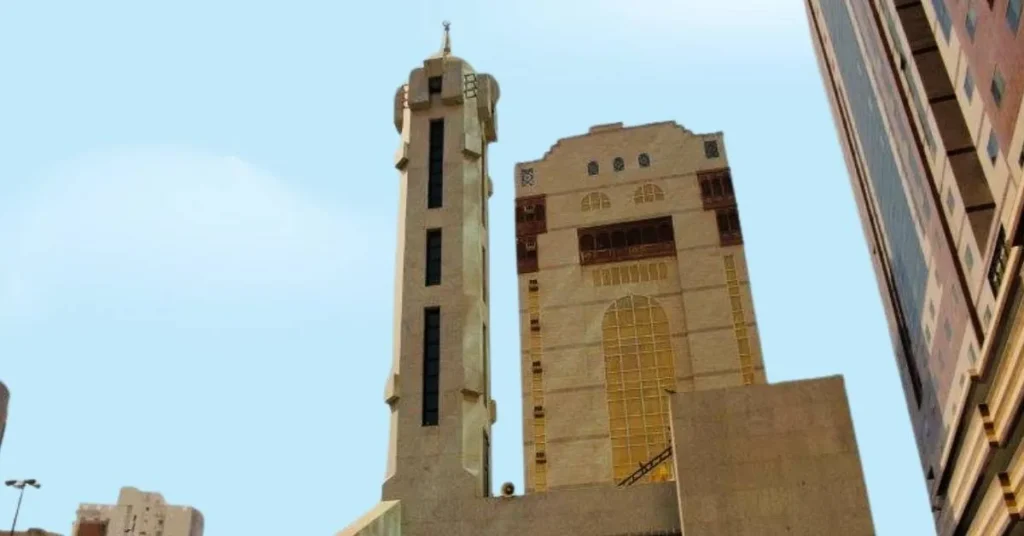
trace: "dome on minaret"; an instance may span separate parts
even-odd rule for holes
[[[441,59],[445,61],[460,62],[464,63],[470,70],[474,70],[469,62],[460,57],[451,54],[451,44],[450,29],[451,23],[448,21],[444,21],[443,24],[444,31],[442,45],[439,51],[427,58],[427,60]]]

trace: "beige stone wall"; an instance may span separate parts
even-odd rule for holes
[[[144,533],[156,536],[203,536],[204,522],[202,514],[193,507],[168,505],[160,493],[144,492],[134,488],[126,487],[121,489],[117,505],[81,504],[77,512],[72,534],[78,536],[80,524],[91,522],[106,523],[108,535],[128,533],[132,530],[140,534]]]
[[[654,299],[668,317],[677,388],[683,391],[741,385],[739,352],[723,256],[734,256],[743,318],[749,337],[756,383],[765,381],[743,245],[720,247],[715,211],[704,210],[696,173],[729,167],[721,134],[697,135],[670,121],[630,128],[617,124],[594,127],[588,134],[560,140],[541,160],[516,165],[516,197],[545,196],[547,231],[537,237],[539,272],[519,275],[519,291],[523,381],[524,443],[527,491],[613,482],[613,472],[601,324],[610,305],[623,296],[638,295]],[[576,230],[584,227],[671,215],[677,256],[581,267]],[[531,349],[530,280],[536,280],[541,342],[539,351]],[[653,264],[659,277],[637,282],[609,276],[608,272],[647,269]],[[663,199],[636,203],[637,192],[650,185],[661,191]],[[542,397],[536,396],[531,363],[542,360]],[[547,479],[536,484],[537,452],[545,450]],[[705,140],[717,141],[721,155],[709,159],[703,150]],[[534,407],[543,402],[544,419],[534,419]],[[592,160],[599,164],[599,174],[590,176],[587,167]],[[615,157],[621,157],[626,165],[620,172],[612,168]],[[649,156],[650,165],[642,168],[637,160],[642,153]],[[527,169],[533,181],[522,180]]]
[[[443,486],[452,495],[479,496],[489,491],[484,437],[490,435],[491,413],[485,328],[489,322],[484,253],[489,249],[486,204],[490,194],[486,166],[487,144],[496,140],[495,110],[499,86],[490,75],[475,72],[467,61],[441,52],[411,71],[407,82],[396,92],[394,117],[400,140],[395,162],[401,185],[397,262],[393,365],[384,396],[392,411],[390,445],[383,499],[404,500],[434,493]],[[440,309],[440,376],[437,425],[423,425],[425,309],[431,306]],[[431,120],[444,121],[442,206],[430,208],[428,201]],[[441,230],[441,283],[426,286],[426,232],[433,229]],[[441,92],[430,93],[430,79],[441,77]]]
[[[817,536],[865,536],[874,534],[858,452],[842,377],[818,379],[720,390],[679,393],[672,396],[673,429],[679,508],[686,536],[750,535],[779,534]]]

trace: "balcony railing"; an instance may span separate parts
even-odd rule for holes
[[[658,242],[660,243],[645,244],[613,248],[586,250],[580,251],[580,261],[582,265],[588,265],[635,260],[654,257],[675,256],[676,252],[674,242]]]

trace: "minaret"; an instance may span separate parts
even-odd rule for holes
[[[487,145],[497,140],[495,107],[500,92],[493,76],[475,73],[469,63],[451,54],[449,23],[445,23],[442,49],[409,74],[408,82],[397,89],[394,102],[394,123],[402,138],[395,159],[400,185],[393,365],[384,394],[392,413],[387,474],[383,489],[383,500],[406,500],[439,494],[468,497],[489,495],[490,429],[497,411],[489,398],[487,253],[488,249],[487,201],[493,190],[486,166]]]

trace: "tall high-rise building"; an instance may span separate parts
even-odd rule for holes
[[[628,128],[620,123],[594,126],[587,135],[560,139],[542,159],[516,166],[516,241],[519,278],[526,482],[527,492],[623,480],[671,445],[667,392],[681,392],[765,383],[736,198],[721,133],[695,135],[672,121]],[[646,476],[647,480],[672,480],[671,463],[662,463]]]
[[[130,487],[124,487],[120,491],[116,505],[83,504],[79,506],[72,530],[72,536],[112,536],[126,534],[147,534],[157,536],[203,536],[204,522],[202,514],[193,507],[168,505],[160,493],[146,492]]]
[[[401,182],[393,364],[384,394],[391,411],[390,449],[381,502],[339,535],[554,536],[577,533],[596,536],[761,534],[870,535],[873,529],[843,382],[837,377],[766,386],[755,326],[734,195],[720,135],[696,135],[670,122],[628,129],[619,125],[600,127],[585,136],[560,141],[545,159],[516,166],[516,200],[523,329],[527,488],[522,496],[502,484],[500,496],[491,497],[490,431],[498,413],[489,395],[487,240],[491,186],[486,167],[487,144],[496,141],[497,82],[452,54],[446,29],[443,49],[414,70],[395,96],[395,123],[402,139],[395,160]]]
[[[878,279],[939,534],[1023,534],[1024,449],[1020,414],[1024,390],[1024,364],[1020,285],[1022,170],[1024,163],[1024,41],[1021,36],[1022,0],[806,0],[813,38]]]
[[[2,447],[8,416],[8,408],[10,396],[10,392],[4,384],[0,381],[0,447]]]

